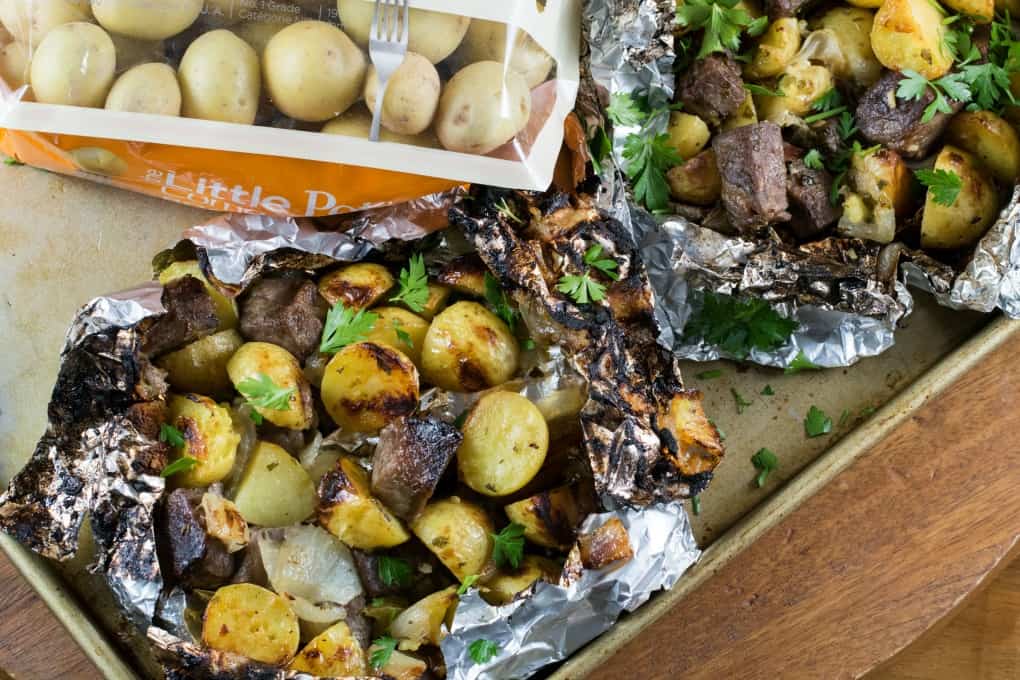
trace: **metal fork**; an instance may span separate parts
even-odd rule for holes
[[[409,30],[409,9],[408,0],[376,0],[370,31],[369,50],[370,59],[376,70],[378,86],[370,135],[370,141],[379,141],[383,102],[389,79],[402,63],[408,50]]]

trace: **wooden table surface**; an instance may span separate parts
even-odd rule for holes
[[[675,609],[650,627],[602,667],[599,678],[814,678],[857,677],[871,670],[868,680],[994,680],[1020,677],[1020,560],[1014,560],[1020,532],[1020,417],[1015,398],[1020,392],[1020,335],[1016,335],[961,380],[915,413],[890,435],[723,568]],[[0,667],[17,680],[95,678],[97,672],[5,559],[0,558]]]

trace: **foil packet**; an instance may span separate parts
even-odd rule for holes
[[[680,500],[704,489],[723,453],[717,432],[700,410],[700,394],[684,389],[676,362],[657,344],[649,284],[634,244],[618,222],[577,198],[483,190],[464,200],[459,192],[431,196],[403,209],[389,208],[346,219],[338,231],[322,231],[305,221],[230,214],[186,231],[186,239],[154,260],[157,270],[174,260],[197,257],[207,278],[224,292],[240,293],[262,273],[277,270],[312,271],[376,253],[405,255],[419,245],[438,263],[457,253],[476,249],[505,290],[510,291],[535,339],[557,338],[538,355],[516,389],[531,400],[588,384],[581,415],[582,443],[579,461],[590,466],[603,511],[588,515],[558,583],[540,583],[510,605],[495,608],[471,592],[463,598],[442,649],[449,678],[522,678],[568,655],[609,628],[622,612],[635,610],[657,590],[670,587],[700,555]],[[79,311],[68,333],[49,410],[49,426],[31,459],[0,498],[0,527],[37,553],[61,562],[74,556],[84,521],[89,521],[96,548],[92,570],[106,581],[126,622],[147,635],[148,648],[169,678],[311,677],[202,647],[188,632],[186,593],[163,578],[157,554],[155,512],[166,485],[161,475],[170,451],[140,416],[146,404],[166,393],[167,386],[142,350],[147,329],[170,316],[158,284],[97,298]],[[582,257],[587,240],[594,239],[620,262],[621,289],[604,304],[584,309],[552,296],[539,269],[542,247],[569,263]],[[443,419],[453,420],[473,398],[436,390],[423,396],[423,409]],[[617,552],[604,559],[590,553],[582,537],[614,526]],[[497,655],[481,666],[472,659],[467,646],[482,633],[501,647]],[[348,450],[373,441],[340,437],[316,442]],[[450,227],[435,215],[449,210]],[[701,430],[684,430],[691,421]]]

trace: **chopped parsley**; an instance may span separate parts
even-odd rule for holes
[[[498,280],[488,272],[485,272],[484,279],[484,283],[485,289],[484,294],[485,298],[491,309],[497,316],[505,322],[512,333],[515,329],[518,313],[511,305],[508,297],[503,289],[501,288]]]
[[[850,410],[845,408],[842,412],[838,422],[838,426],[841,427],[845,426],[848,422],[850,417]]]
[[[399,277],[399,292],[389,299],[394,302],[402,302],[410,309],[415,312],[422,312],[429,298],[428,277],[423,257],[419,252],[410,258],[407,268],[402,268]]]
[[[897,86],[896,97],[905,100],[922,100],[930,88],[935,97],[925,108],[921,120],[922,124],[931,121],[937,112],[952,113],[953,109],[949,101],[951,99],[965,103],[971,99],[971,92],[961,73],[950,73],[934,81],[930,81],[918,72],[911,69],[905,69],[901,72],[904,77]]]
[[[719,436],[720,441],[726,441],[726,434],[718,425],[713,419],[709,418],[708,421],[715,429]]]
[[[459,597],[465,594],[474,586],[480,576],[476,574],[472,574],[465,577],[463,581],[458,588],[456,592]]]
[[[12,157],[8,157],[3,160],[5,166],[20,166],[24,165],[24,163]]]
[[[393,330],[399,341],[410,349],[414,350],[414,344],[410,334],[405,331],[401,328],[403,324],[399,319],[394,319],[392,325]]]
[[[580,275],[563,275],[556,287],[558,291],[567,295],[578,304],[585,304],[602,301],[605,297],[605,286],[591,278],[589,274],[586,272]]]
[[[188,471],[198,465],[198,460],[190,456],[183,456],[170,463],[161,471],[160,476],[166,478],[179,473]]]
[[[477,639],[470,643],[468,647],[469,656],[475,664],[485,664],[492,660],[500,651],[500,647],[495,642],[484,639]]]
[[[760,471],[755,480],[757,487],[763,487],[770,473],[778,467],[778,460],[775,454],[767,448],[763,447],[751,457],[751,461],[755,468]]]
[[[707,292],[702,294],[700,307],[689,320],[684,330],[684,339],[700,339],[717,346],[728,354],[739,359],[744,359],[755,349],[766,351],[774,350],[784,344],[798,327],[797,321],[782,316],[764,301],[756,298],[743,299],[731,296]]]
[[[326,317],[319,349],[320,353],[334,354],[344,347],[362,341],[371,332],[379,318],[377,314],[363,309],[356,311],[352,308],[347,307],[341,302],[337,302],[329,311]]]
[[[791,362],[784,370],[784,374],[794,374],[804,370],[817,370],[822,367],[810,361],[801,349]]]
[[[176,448],[184,447],[185,441],[184,433],[175,427],[166,423],[160,425],[159,441],[167,443]]]
[[[803,158],[804,165],[809,168],[817,170],[821,170],[825,168],[821,154],[817,149],[812,149],[807,152]]]
[[[742,414],[746,407],[753,405],[753,402],[745,400],[741,394],[734,388],[731,388],[731,393],[734,399],[736,410],[738,415]]]
[[[695,495],[691,497],[692,512],[696,516],[700,515],[701,509],[700,495]]]
[[[786,95],[781,89],[777,88],[773,90],[761,85],[752,83],[744,83],[744,88],[752,94],[761,96],[778,97],[782,97]]]
[[[389,636],[383,636],[373,641],[370,653],[370,664],[373,670],[379,670],[385,666],[389,661],[397,646],[397,640]]]
[[[696,374],[695,377],[700,380],[710,380],[715,379],[720,377],[725,373],[719,369],[710,370],[701,372]]]
[[[411,582],[412,570],[411,566],[406,560],[384,555],[380,555],[377,561],[377,572],[380,579],[387,587],[391,587],[395,586],[402,588],[409,586]]]
[[[604,161],[612,155],[612,144],[604,127],[599,126],[597,129],[593,138],[588,143],[591,160],[594,172],[599,175],[602,175]]]
[[[534,340],[530,338],[525,338],[520,342],[520,346],[524,351],[528,351],[536,349],[536,344]]]
[[[840,93],[836,88],[832,88],[819,97],[812,103],[811,110],[817,112],[805,117],[804,122],[809,124],[829,118],[846,112],[847,108],[844,104]]]
[[[275,410],[291,410],[290,398],[295,392],[294,388],[284,388],[279,386],[267,375],[259,372],[255,378],[246,378],[237,384],[237,389],[252,406]]]
[[[519,225],[524,223],[522,219],[517,215],[512,206],[507,203],[507,200],[504,196],[495,206],[498,214],[502,216],[506,219]]]
[[[745,31],[752,36],[759,35],[767,28],[768,20],[765,16],[754,20],[744,9],[737,6],[740,0],[687,0],[676,10],[676,19],[678,24],[689,31],[704,29],[704,34],[696,58],[701,59],[714,52],[740,52],[740,34]]]
[[[773,396],[775,393],[773,389],[769,383],[761,390],[760,394],[766,396]]]
[[[501,567],[507,564],[514,568],[519,567],[523,555],[525,526],[512,522],[497,534],[490,534],[494,541],[492,557],[497,566]]]
[[[928,188],[935,203],[946,206],[953,206],[962,188],[962,180],[954,171],[942,169],[935,170],[927,169],[914,170],[914,175],[921,184]]]
[[[585,253],[583,260],[586,264],[602,273],[606,276],[614,281],[618,281],[620,277],[616,270],[618,269],[618,264],[615,260],[608,258],[601,258],[603,251],[603,247],[599,244],[593,244]]]
[[[831,418],[824,414],[826,413],[812,404],[804,420],[804,425],[805,433],[808,438],[815,438],[830,433],[832,430],[833,424]]]

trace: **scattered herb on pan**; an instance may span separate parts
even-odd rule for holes
[[[799,325],[796,321],[782,316],[774,310],[763,300],[751,298],[743,299],[709,292],[702,295],[700,307],[688,322],[684,331],[685,339],[701,339],[720,348],[725,352],[739,359],[745,358],[754,349],[765,351],[773,350],[785,343]]]
[[[926,169],[914,170],[914,175],[921,184],[928,188],[935,203],[946,206],[953,206],[962,188],[962,180],[954,171],[941,169],[936,170]]]
[[[183,456],[170,463],[161,471],[160,476],[166,478],[179,473],[186,472],[198,465],[198,460],[190,456]]]
[[[868,417],[876,412],[877,408],[873,406],[868,406],[861,409],[860,413],[860,417],[864,418]]]
[[[822,367],[808,360],[802,349],[791,362],[789,366],[784,369],[784,374],[795,374],[805,370],[818,370]]]
[[[253,406],[269,409],[286,411],[291,409],[290,398],[295,392],[295,388],[284,388],[278,385],[267,375],[259,372],[255,378],[247,378],[237,384],[237,391]]]
[[[831,418],[823,411],[812,404],[804,420],[804,425],[805,433],[808,438],[815,438],[830,433],[833,425]]]
[[[682,27],[690,31],[704,29],[701,45],[696,58],[701,59],[714,52],[740,52],[740,34],[745,31],[753,37],[762,33],[767,26],[768,21],[766,17],[754,19],[743,9],[737,6],[740,0],[688,0],[677,8],[676,21]]]
[[[507,564],[514,568],[518,567],[523,556],[524,542],[524,526],[516,523],[511,523],[497,534],[491,534],[494,542],[493,549],[493,559],[497,566],[501,567]]]
[[[352,308],[347,307],[341,302],[337,302],[329,311],[326,317],[319,349],[321,353],[334,354],[344,347],[362,341],[371,332],[379,318],[377,314],[363,309],[356,311]]]
[[[743,413],[745,408],[752,405],[753,402],[745,400],[741,394],[734,388],[731,388],[731,393],[734,398],[736,408],[738,415]]]
[[[605,286],[591,278],[589,274],[586,272],[580,275],[564,275],[557,285],[557,290],[567,295],[578,304],[585,304],[602,301],[605,297]]]
[[[710,380],[715,379],[720,377],[725,373],[721,370],[717,369],[700,372],[696,374],[695,377],[700,380]]]
[[[159,440],[169,444],[175,448],[181,448],[185,443],[184,433],[172,425],[165,423],[160,426]]]
[[[770,473],[778,467],[778,460],[775,454],[767,448],[763,447],[751,457],[751,461],[755,468],[759,470],[758,474],[755,481],[758,488],[763,487]]]
[[[3,160],[5,166],[21,166],[25,164],[15,158],[11,157],[8,157]]]
[[[691,497],[692,512],[696,516],[700,515],[701,509],[700,495],[695,495]]]
[[[760,394],[766,396],[773,396],[775,393],[773,389],[769,383],[761,390]]]
[[[491,309],[495,314],[505,322],[512,333],[515,329],[518,313],[511,305],[508,297],[499,284],[498,280],[487,271],[484,276],[485,298]]]
[[[761,85],[750,83],[744,83],[744,88],[750,93],[754,95],[774,97],[784,97],[785,93],[781,89],[777,88],[773,90]]]
[[[472,574],[465,577],[465,578],[456,591],[458,596],[461,596],[465,594],[474,586],[480,576],[476,574]]]
[[[419,313],[423,311],[429,298],[428,277],[424,262],[423,256],[419,253],[411,256],[407,268],[402,268],[399,275],[399,292],[389,299],[394,302],[403,302],[411,310]]]
[[[617,271],[619,265],[616,261],[610,258],[602,258],[603,248],[601,244],[594,244],[586,251],[583,259],[586,264],[595,269],[614,281],[618,281],[620,277]]]
[[[484,664],[489,662],[499,653],[500,649],[499,645],[492,641],[484,639],[477,639],[470,643],[468,647],[469,654],[472,660],[476,664]]]
[[[848,422],[850,417],[850,413],[849,409],[844,409],[842,412],[838,422],[838,426],[841,427],[845,426]]]
[[[391,587],[396,586],[402,588],[409,586],[411,582],[412,570],[411,566],[406,560],[384,555],[378,557],[377,568],[378,575],[381,580],[386,586]]]
[[[836,115],[839,115],[847,111],[847,107],[843,104],[842,97],[836,88],[832,88],[813,102],[811,108],[816,113],[809,115],[804,118],[804,122],[808,124],[826,119]]]
[[[389,636],[384,636],[373,640],[370,655],[370,664],[373,670],[378,670],[385,666],[389,661],[397,646],[397,640]]]

